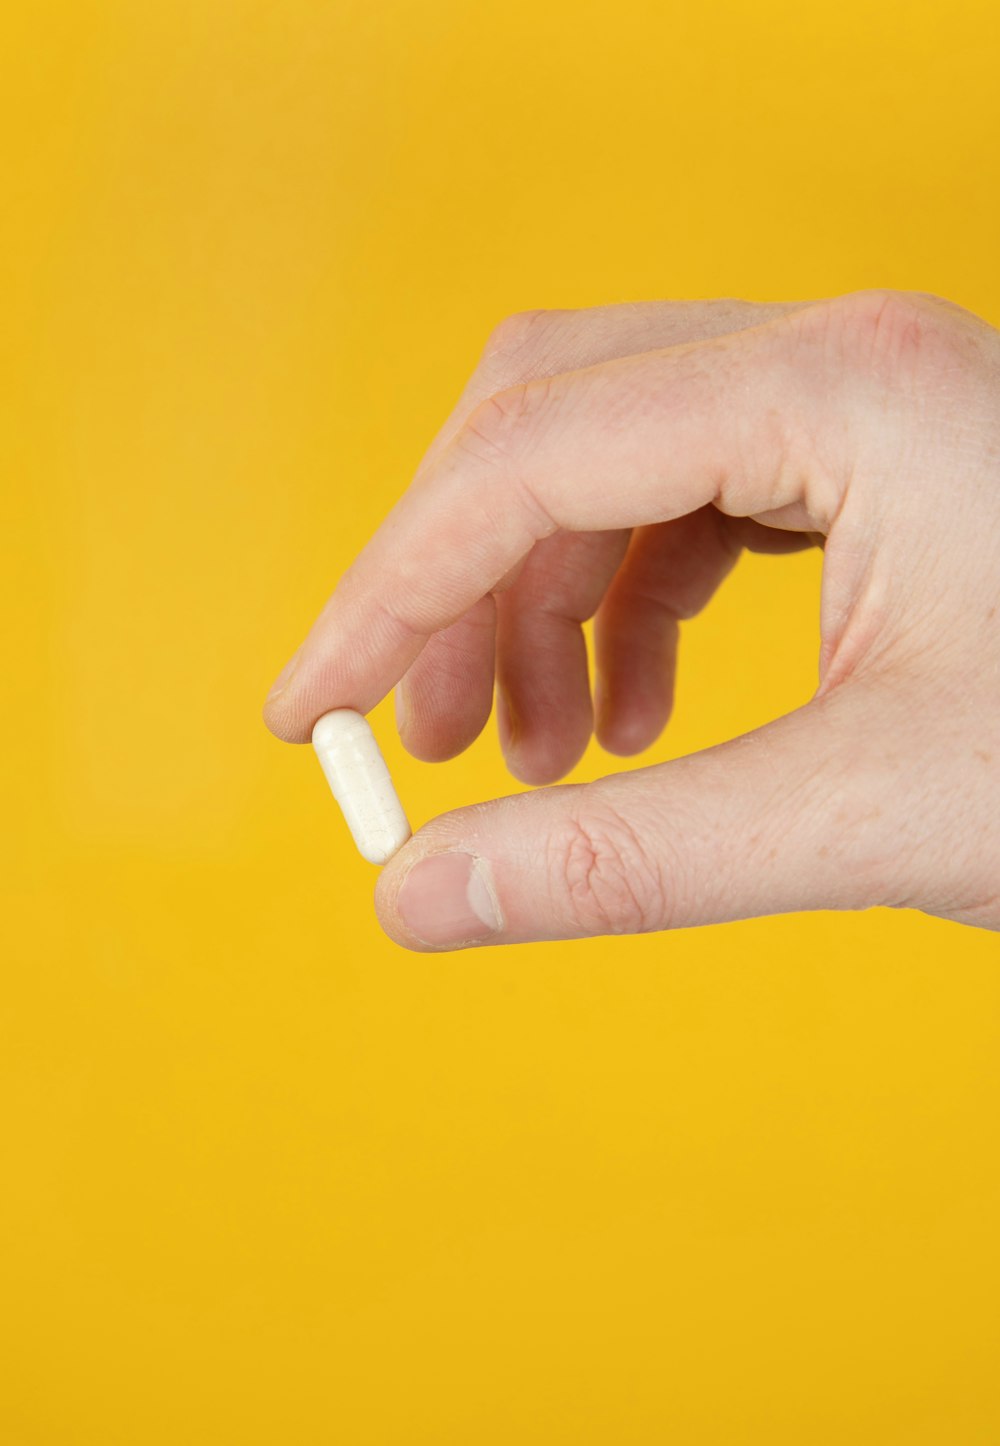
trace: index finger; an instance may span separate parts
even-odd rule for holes
[[[825,325],[808,322],[829,303],[818,304],[712,340],[657,349],[506,388],[478,403],[448,443],[432,458],[342,578],[311,630],[287,684],[265,707],[265,722],[280,738],[305,742],[317,717],[337,706],[368,712],[395,685],[433,633],[449,626],[498,585],[538,541],[558,530],[604,530],[667,521],[713,502],[732,515],[749,516],[799,507],[805,529],[823,532],[840,499],[839,479],[809,471],[802,456],[789,456],[792,437],[816,438],[831,411],[843,425],[824,376]]]

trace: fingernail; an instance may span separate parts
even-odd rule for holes
[[[463,852],[443,852],[426,856],[413,866],[404,880],[397,898],[397,910],[402,921],[410,933],[423,943],[438,947],[483,942],[502,927],[503,921],[493,888],[491,872],[486,861]]]
[[[501,719],[508,746],[512,748],[516,747],[520,730],[519,718],[506,691],[498,687],[497,696],[498,714]]]
[[[301,646],[287,662],[275,680],[266,698],[266,702],[270,702],[278,696],[286,687],[297,665],[302,650]]]
[[[409,723],[409,709],[403,683],[399,682],[394,690],[394,707],[397,729],[401,737],[404,733]]]

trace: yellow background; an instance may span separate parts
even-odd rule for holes
[[[996,3],[617,0],[132,0],[41,2],[4,8],[1,463],[6,700],[0,1094],[0,1446],[413,1446],[857,1443],[973,1446],[1000,1441],[997,937],[903,913],[787,918],[646,937],[418,958],[382,937],[369,902],[375,872],[355,856],[310,750],[279,745],[258,720],[263,694],[347,563],[411,476],[500,318],[518,309],[672,297],[804,298],[880,284],[936,291],[1000,322]],[[650,759],[691,751],[805,702],[816,681],[819,557],[746,560],[704,617],[685,629],[676,719]],[[386,704],[376,722],[412,819],[512,790],[491,729],[462,760],[431,768],[401,755]],[[576,778],[617,766],[593,749]]]

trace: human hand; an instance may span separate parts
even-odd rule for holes
[[[520,314],[502,323],[411,486],[340,581],[264,712],[268,727],[286,741],[307,742],[315,719],[336,706],[367,712],[396,684],[401,737],[412,754],[427,760],[449,758],[473,741],[489,717],[495,674],[500,738],[511,772],[528,783],[552,783],[576,764],[593,731],[611,753],[633,754],[655,740],[670,712],[678,620],[700,611],[744,547],[778,552],[824,540],[819,687],[806,706],[714,749],[581,785],[546,788],[452,812],[425,825],[384,868],[375,896],[382,927],[407,948],[436,948],[653,930],[815,908],[908,907],[997,930],[1000,918],[1000,332],[950,302],[920,293],[870,291],[812,303],[668,302]],[[592,708],[581,622],[595,614],[596,698]]]

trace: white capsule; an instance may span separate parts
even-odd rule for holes
[[[364,716],[354,710],[338,709],[323,715],[312,728],[312,743],[333,793],[341,808],[356,845],[365,859],[379,865],[386,863],[411,836],[411,831],[374,735]]]

